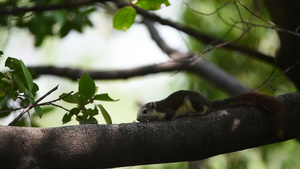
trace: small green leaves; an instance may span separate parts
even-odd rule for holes
[[[5,63],[5,66],[11,69],[15,69],[19,67],[20,63],[20,61],[19,60],[14,58],[8,57]]]
[[[115,14],[113,18],[113,28],[115,28],[117,30],[125,31],[131,27],[135,20],[136,14],[137,14],[136,9],[132,6],[127,6],[118,10]],[[171,5],[170,4],[168,0],[135,0],[131,1],[132,5],[135,5],[141,8],[148,10],[160,10],[163,5],[167,6]]]
[[[64,93],[60,95],[60,99],[61,97],[63,101],[70,103],[76,103],[76,101],[73,96],[74,95],[69,95],[65,97],[63,97],[67,94],[65,93]]]
[[[112,124],[112,122],[111,118],[109,114],[106,110],[102,105],[96,105],[99,107],[102,114],[107,124]]]
[[[122,30],[125,31],[130,28],[133,23],[134,23],[136,15],[136,11],[133,7],[129,6],[122,8],[116,12],[113,18],[113,27],[118,30]]]
[[[37,114],[40,118],[42,118],[43,112],[42,108],[39,106],[35,106],[34,108]]]
[[[86,73],[84,73],[79,80],[79,94],[83,95],[84,96],[89,99],[93,96],[94,96],[96,89],[95,83],[91,77]]]
[[[30,99],[33,98],[34,94],[34,93],[38,91],[38,87],[33,81],[32,74],[25,65],[23,61],[14,58],[8,57],[5,63],[5,66],[11,69],[12,71],[6,73],[5,77],[1,77],[0,81],[5,82],[11,84],[9,90],[7,87],[6,90],[9,91],[18,91],[18,93],[24,93],[24,95]]]
[[[39,89],[38,85],[34,83],[32,77],[33,71],[30,71],[25,65],[23,61],[15,58],[8,57],[5,62],[5,66],[9,68],[10,70],[4,74],[5,73],[0,73],[0,104],[1,110],[11,112],[18,109],[23,109],[19,107],[26,107],[33,108],[39,117],[42,117],[43,111],[39,105],[35,104],[35,100],[34,100],[36,93]],[[19,104],[17,108],[17,106],[12,107],[6,103],[12,101],[16,101],[18,98],[18,102],[15,105]],[[4,53],[0,50],[0,55]]]
[[[94,97],[94,100],[105,101],[117,101],[120,99],[115,100],[109,97],[110,96],[106,93],[102,94],[96,95]]]
[[[24,61],[13,58],[10,58],[10,57],[6,59],[5,66],[13,70],[13,73],[10,74],[11,77],[10,77],[13,81],[13,82],[18,88],[19,92],[29,96],[33,94],[32,93],[33,87],[35,87],[35,91],[39,90],[36,84],[34,84],[33,79],[31,73],[27,68],[23,62]]]
[[[98,88],[92,78],[86,73],[84,73],[78,81],[79,86],[78,87],[78,92],[77,92],[73,94],[69,94],[67,97],[65,93],[60,96],[60,97],[64,101],[72,104],[76,104],[76,107],[72,108],[70,111],[65,114],[62,120],[63,124],[64,124],[70,121],[74,115],[76,116],[76,120],[81,124],[96,124],[98,123],[97,118],[93,117],[99,114],[99,108],[107,124],[111,124],[113,122],[112,121],[108,113],[101,104],[96,106],[94,104],[94,109],[88,108],[87,107],[95,101],[118,101],[111,98],[107,93],[99,94],[95,94],[98,89]]]
[[[169,0],[137,0],[136,5],[141,8],[148,10],[157,10],[161,9],[162,5],[165,4],[163,5],[168,6],[171,4],[167,1]]]
[[[67,112],[63,117],[62,121],[63,123],[64,124],[70,122],[72,117],[74,114]]]
[[[22,60],[20,60],[20,63],[22,70],[23,73],[25,78],[26,86],[29,91],[30,93],[33,87],[33,80],[31,75],[29,71],[25,65],[24,64]]]

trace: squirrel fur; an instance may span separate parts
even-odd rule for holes
[[[148,103],[143,105],[138,111],[137,116],[137,120],[141,122],[150,121],[169,120],[184,116],[198,115],[202,115],[207,113],[232,107],[245,105],[258,107],[270,113],[271,113],[272,120],[276,134],[279,138],[283,136],[284,124],[283,126],[284,111],[283,106],[281,101],[274,97],[265,94],[261,94],[256,92],[252,92],[246,93],[228,98],[223,100],[210,101],[203,96],[199,92],[184,90],[180,90],[170,95],[166,98],[162,100]]]

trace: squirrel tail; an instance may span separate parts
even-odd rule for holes
[[[262,95],[264,97],[259,97],[258,96],[257,101],[263,104],[259,104],[259,107],[271,113],[271,118],[276,134],[279,138],[282,138],[286,127],[284,122],[284,118],[285,114],[283,103],[278,99],[274,97],[265,94],[261,94],[257,93],[258,95]]]
[[[214,109],[222,109],[231,107],[236,106],[246,105],[253,106],[257,106],[262,109],[270,113],[271,119],[273,124],[272,124],[277,136],[280,138],[283,136],[285,127],[284,122],[285,111],[284,110],[283,103],[278,99],[272,96],[255,92],[248,92],[250,93],[246,93],[228,98],[227,99],[214,101],[213,104]]]

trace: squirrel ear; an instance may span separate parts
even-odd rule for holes
[[[157,107],[155,102],[151,102],[150,104],[150,108],[153,109],[155,109]]]

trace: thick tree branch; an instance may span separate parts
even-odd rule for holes
[[[155,65],[151,65],[145,66],[129,69],[122,70],[102,71],[95,71],[87,70],[72,68],[63,68],[51,66],[41,67],[43,66],[33,67],[27,67],[36,71],[36,75],[48,74],[57,76],[70,78],[74,80],[79,79],[84,72],[89,74],[93,79],[98,80],[121,79],[125,79],[138,76],[143,76],[149,74],[165,72],[172,71],[182,71],[184,70],[196,74],[201,77],[215,85],[217,87],[227,92],[231,95],[234,95],[242,93],[251,91],[251,89],[245,86],[236,80],[233,76],[229,74],[212,64],[202,59],[194,63],[187,61],[171,61]]]
[[[300,130],[300,92],[296,93],[286,94],[279,97],[283,102],[287,113],[285,118],[286,128],[285,133],[282,139],[277,138],[272,127],[270,118],[270,114],[263,111],[258,108],[242,106],[208,114],[203,116],[196,116],[180,118],[170,121],[118,124],[110,125],[85,125],[51,128],[34,128],[12,127],[0,126],[0,144],[2,148],[0,150],[0,162],[2,168],[35,168],[50,169],[71,168],[75,169],[84,168],[90,169],[148,164],[198,160],[221,154],[259,146],[286,140],[299,136]]]

